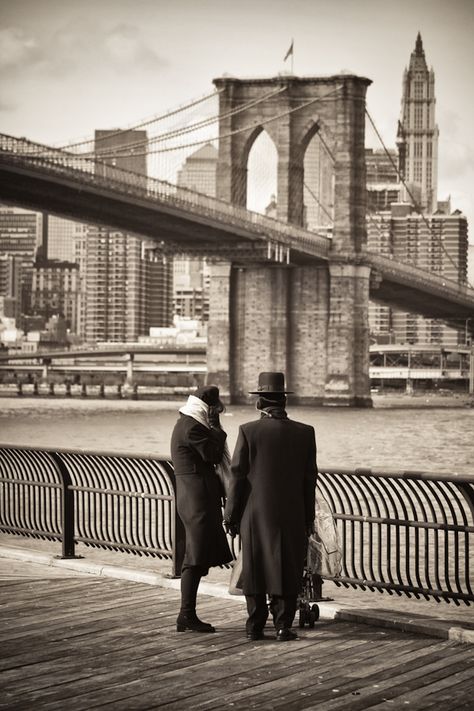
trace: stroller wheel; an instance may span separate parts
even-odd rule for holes
[[[299,610],[299,618],[298,623],[300,628],[304,627],[307,621],[309,621],[309,610],[307,610],[305,606],[301,606]]]
[[[318,605],[317,604],[313,604],[311,608],[310,614],[310,618],[313,624],[314,626],[314,622],[318,620],[320,616],[320,609]]]

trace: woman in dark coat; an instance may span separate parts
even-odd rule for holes
[[[202,576],[207,575],[209,567],[220,565],[231,561],[232,557],[222,524],[221,500],[222,494],[221,482],[216,473],[216,465],[223,465],[227,453],[226,434],[220,427],[219,414],[223,409],[216,386],[206,386],[197,390],[180,411],[180,416],[173,430],[171,441],[171,455],[176,477],[177,511],[184,525],[186,536],[185,554],[181,574],[181,607],[177,620],[177,631],[215,632],[214,627],[199,620],[196,614],[196,600],[199,583]]]
[[[289,419],[285,410],[286,396],[283,373],[260,373],[257,407],[261,413],[261,419],[241,425],[232,461],[232,475],[225,511],[225,524],[232,535],[240,525],[242,548],[242,582],[249,615],[246,626],[248,639],[263,638],[263,628],[268,616],[266,595],[270,595],[270,607],[279,642],[296,638],[291,628],[296,610],[297,596],[301,588],[307,540],[314,524],[315,487],[317,474],[315,433],[312,427]]]

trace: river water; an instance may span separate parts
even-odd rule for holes
[[[417,406],[412,402],[410,407],[389,407],[382,401],[373,409],[288,407],[290,418],[313,425],[316,431],[318,450],[318,463],[326,467],[358,467],[455,472],[474,475],[474,408]],[[145,454],[168,456],[170,436],[181,401],[172,402],[120,400],[108,399],[24,398],[6,397],[0,399],[0,443],[56,448],[81,449],[102,452]],[[235,443],[239,425],[258,416],[252,406],[229,406],[221,421],[226,432],[231,450]]]

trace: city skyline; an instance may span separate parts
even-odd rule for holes
[[[251,4],[245,0],[236,7],[234,3],[212,0],[198,4],[182,0],[169,5],[161,0],[104,0],[100,5],[89,0],[62,2],[55,0],[3,0],[0,10],[0,66],[2,70],[0,110],[0,130],[47,143],[60,142],[91,135],[96,128],[121,127],[180,105],[212,90],[212,79],[227,73],[237,76],[270,76],[291,70],[291,58],[283,61],[293,39],[293,74],[318,76],[349,71],[374,80],[368,91],[367,106],[388,147],[394,147],[400,108],[402,77],[420,31],[429,67],[433,67],[436,78],[436,115],[440,131],[439,148],[439,199],[451,196],[453,208],[460,208],[470,220],[474,219],[474,199],[469,189],[474,180],[474,141],[468,116],[474,103],[474,92],[468,69],[472,63],[470,32],[474,24],[474,6],[466,0],[455,0],[448,6],[437,0],[402,1],[396,5],[367,0],[357,3],[335,0],[330,8],[318,0],[295,0],[290,7],[279,1]],[[367,146],[381,147],[371,131],[367,131]]]

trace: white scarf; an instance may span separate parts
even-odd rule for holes
[[[188,415],[207,428],[211,429],[208,417],[209,411],[209,407],[205,402],[193,395],[189,395],[188,399],[185,405],[179,409],[179,412],[185,415]],[[230,452],[226,441],[224,445],[224,450],[221,462],[216,465],[216,471],[224,486],[226,488],[225,482],[229,482],[230,472],[230,467],[231,461]]]

